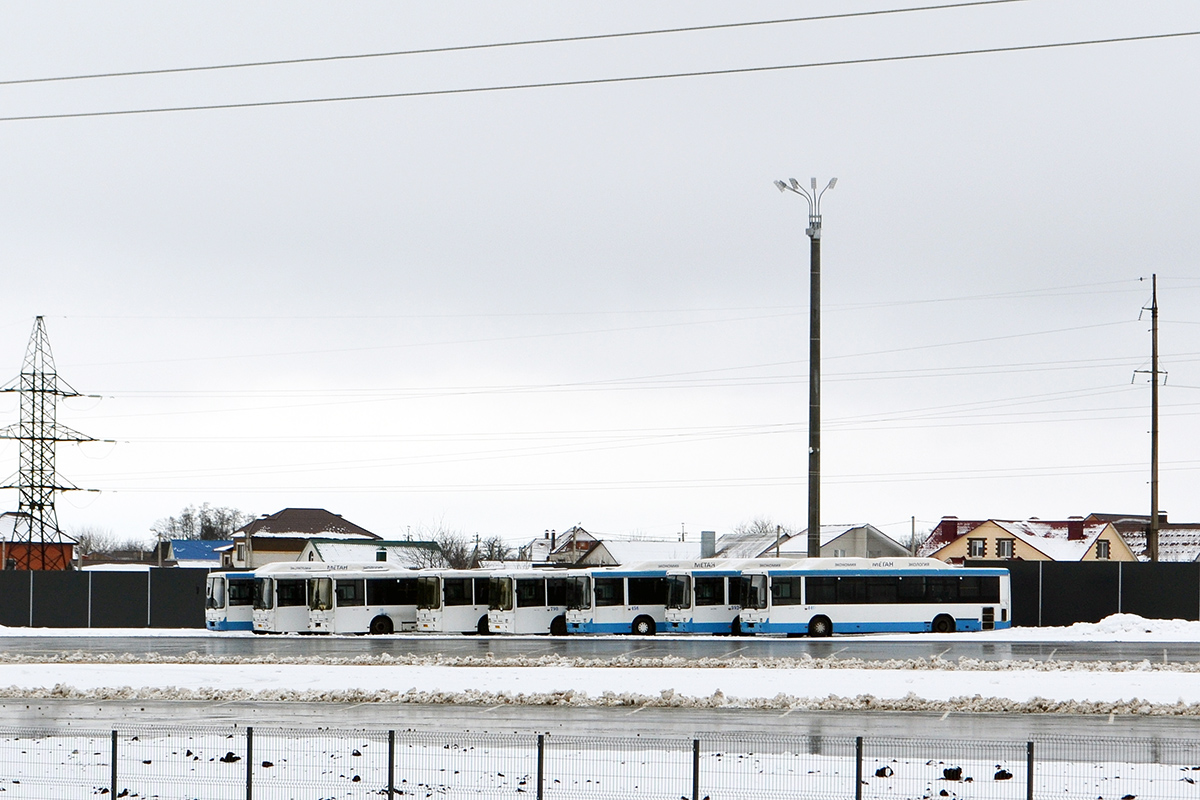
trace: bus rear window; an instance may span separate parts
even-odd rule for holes
[[[564,606],[567,602],[567,578],[551,578],[546,580],[547,590],[546,604],[549,606]]]
[[[725,577],[695,577],[694,584],[695,606],[705,606],[726,605]]]
[[[229,580],[228,585],[228,602],[230,606],[240,606],[251,605],[253,601],[253,579],[239,579],[237,580]]]
[[[378,578],[366,580],[367,603],[371,605],[415,605],[417,600],[417,578]]]
[[[641,578],[629,578],[629,605],[667,605],[668,585],[665,577],[643,577]]]
[[[542,607],[546,606],[545,587],[545,579],[541,578],[517,579],[516,600],[517,607],[523,608],[530,607]]]

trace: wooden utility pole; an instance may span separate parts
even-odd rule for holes
[[[1158,489],[1158,466],[1159,456],[1158,449],[1159,427],[1158,417],[1159,405],[1158,329],[1158,310],[1155,273],[1152,277],[1152,295],[1151,310],[1152,330],[1151,399],[1152,403],[1151,418],[1151,478],[1150,483],[1151,505],[1151,516],[1147,540],[1147,553],[1151,561],[1159,561],[1159,512]]]

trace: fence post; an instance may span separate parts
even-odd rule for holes
[[[253,727],[246,727],[246,796],[247,800],[252,800],[253,796],[252,780],[253,772]]]
[[[700,800],[700,743],[698,739],[693,739],[693,765],[692,800]]]
[[[395,730],[388,730],[388,800],[393,800],[395,789],[394,779],[395,775]]]
[[[111,733],[111,778],[110,797],[114,799],[117,795],[118,769],[117,765],[118,747],[118,732],[114,729]]]
[[[537,800],[543,800],[544,764],[544,734],[538,734],[537,739],[537,783],[536,796]]]
[[[1027,743],[1027,800],[1033,800],[1034,794],[1034,743],[1031,741]]]
[[[856,739],[855,795],[855,800],[862,800],[863,770],[863,737],[859,735]]]

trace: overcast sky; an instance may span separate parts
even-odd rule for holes
[[[1158,273],[1164,370],[1161,505],[1174,521],[1200,521],[1197,404],[1200,388],[1199,36],[1056,49],[632,82],[268,107],[0,122],[0,374],[17,376],[35,315],[44,315],[61,376],[84,395],[60,406],[59,422],[114,443],[60,446],[60,475],[95,492],[61,496],[59,523],[142,537],[156,520],[203,501],[257,513],[322,506],[388,538],[438,525],[517,541],[576,524],[602,533],[659,537],[729,528],[758,516],[802,528],[806,518],[808,246],[804,200],[773,188],[775,178],[840,179],[824,201],[824,522],[870,522],[899,537],[941,518],[1054,518],[1097,511],[1149,513],[1149,382],[1149,277]],[[756,67],[1200,31],[1200,6],[1193,1],[1026,0],[975,7],[648,36],[255,68],[0,86],[1,117],[401,93]],[[0,80],[22,79],[471,45],[898,8],[898,0],[811,2],[770,3],[48,3],[0,5]],[[17,421],[16,395],[3,395],[0,422]],[[16,472],[17,444],[2,443],[0,461]]]

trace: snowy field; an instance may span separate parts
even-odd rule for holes
[[[671,658],[575,658],[551,655],[503,658],[430,656],[284,657],[93,655],[81,653],[41,656],[0,654],[0,697],[75,697],[85,699],[259,699],[321,701],[452,703],[520,703],[550,705],[632,705],[773,708],[840,708],[1165,714],[1200,716],[1200,665],[1189,663],[1133,662],[1003,661],[912,659],[879,662],[834,657],[689,659]],[[1200,641],[1200,622],[1151,620],[1120,614],[1100,622],[1055,629],[1020,629],[950,636],[991,641]],[[63,630],[3,629],[0,634],[64,636]],[[111,635],[142,635],[142,631],[106,631]],[[935,641],[948,637],[928,634],[918,637]]]

